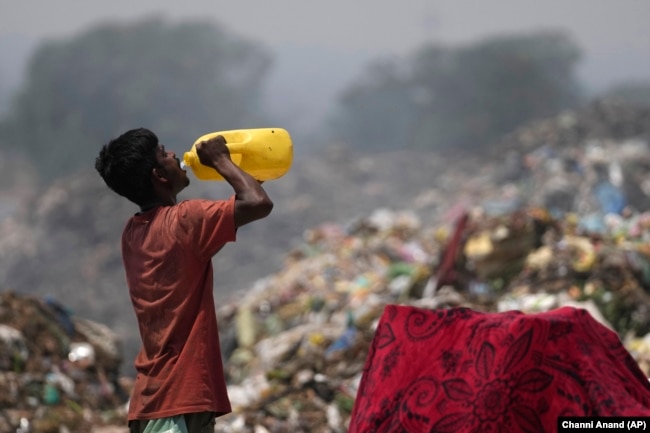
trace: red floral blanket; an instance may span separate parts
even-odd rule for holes
[[[567,307],[544,313],[526,314],[520,312],[484,313],[464,308],[429,310],[389,304],[383,313],[366,361],[349,428],[349,433],[420,432],[454,433],[473,432],[555,432],[558,416],[650,416],[650,384],[616,334],[592,318],[586,310]]]

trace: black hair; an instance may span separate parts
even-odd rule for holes
[[[156,135],[150,130],[143,128],[130,130],[103,145],[95,162],[95,167],[109,188],[118,194],[140,206],[153,197],[154,191],[151,176],[152,170],[158,166],[156,155],[159,141]]]

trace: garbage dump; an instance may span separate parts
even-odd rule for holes
[[[6,292],[0,295],[0,431],[28,433],[92,432],[94,427],[108,426],[124,419],[124,405],[128,398],[128,392],[119,376],[119,368],[122,361],[120,342],[114,333],[102,324],[73,315],[62,304],[51,298],[42,299]]]
[[[569,306],[586,310],[594,319],[616,333],[645,376],[650,376],[650,246],[649,111],[629,111],[616,105],[596,104],[583,111],[568,113],[516,131],[497,145],[499,158],[484,169],[461,173],[449,171],[449,182],[438,191],[439,204],[429,216],[406,208],[381,208],[349,221],[325,222],[305,230],[301,242],[285,254],[283,267],[217,307],[222,347],[233,413],[217,419],[216,433],[264,433],[291,432],[332,433],[347,432],[368,352],[384,309],[391,304],[428,309],[463,307],[485,312],[519,311],[533,313]],[[5,293],[0,314],[2,344],[12,349],[0,351],[2,413],[0,431],[58,432],[61,425],[70,433],[94,431],[89,426],[124,426],[128,379],[116,378],[115,367],[122,361],[114,335],[99,326],[65,313],[65,306]],[[456,182],[460,193],[450,196]],[[469,187],[459,179],[474,179]]]
[[[244,296],[219,308],[220,327],[233,413],[218,419],[216,432],[346,432],[369,348],[379,319],[388,303],[435,309],[466,306],[480,311],[545,311],[564,305],[585,308],[602,323],[616,331],[645,374],[650,375],[650,335],[647,311],[650,257],[644,241],[650,234],[650,224],[642,224],[631,232],[612,231],[595,236],[578,230],[573,219],[557,221],[537,208],[499,216],[472,215],[460,238],[465,239],[454,264],[458,275],[468,275],[438,287],[436,273],[446,254],[450,236],[441,235],[440,227],[425,227],[413,212],[382,209],[347,224],[326,223],[305,231],[304,242],[286,255],[284,269],[257,282]],[[70,432],[81,432],[100,422],[125,426],[124,393],[129,391],[115,379],[115,369],[121,360],[115,336],[97,324],[69,315],[49,303],[8,293],[1,297],[2,376],[3,431],[15,431],[21,420],[28,420],[33,432],[58,432],[58,424],[65,424]],[[512,248],[525,259],[517,261],[509,260]],[[640,214],[634,221],[650,221],[650,215]],[[542,229],[534,225],[541,218]]]
[[[457,279],[437,288],[436,273],[446,252],[446,243],[435,228],[422,227],[412,213],[381,210],[348,226],[326,224],[305,232],[305,245],[288,255],[286,269],[262,281],[237,303],[221,309],[221,325],[234,413],[218,421],[220,432],[294,431],[345,432],[370,343],[378,320],[387,304],[400,304],[432,309],[466,307],[481,311],[506,311],[541,312],[564,306],[582,308],[621,337],[645,374],[650,374],[648,359],[650,336],[648,288],[650,257],[641,239],[650,234],[650,227],[644,227],[636,237],[626,233],[624,242],[617,231],[596,236],[575,231],[569,221],[541,220],[545,231],[535,227],[538,209],[495,217],[473,217],[463,233],[464,247],[458,249]]]
[[[258,282],[246,295],[220,310],[222,336],[234,413],[217,420],[218,432],[276,432],[285,431],[346,432],[366,357],[378,321],[387,304],[396,304],[434,309],[464,307],[487,312],[519,311],[535,313],[570,305],[588,311],[592,317],[617,334],[646,376],[650,374],[650,321],[648,312],[650,280],[650,219],[649,190],[639,187],[648,184],[650,111],[629,111],[614,104],[597,103],[582,112],[568,113],[511,134],[500,146],[518,153],[511,160],[516,170],[496,164],[491,175],[498,182],[487,182],[480,189],[484,199],[450,206],[442,219],[427,225],[414,211],[382,209],[346,224],[326,223],[305,231],[302,245],[287,254],[284,269]]]

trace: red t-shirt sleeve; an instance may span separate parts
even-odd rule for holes
[[[229,199],[216,201],[200,199],[189,200],[181,202],[178,215],[180,232],[179,236],[186,244],[189,250],[194,252],[200,259],[209,260],[228,242],[234,242],[236,238],[236,228],[234,220],[235,195]]]

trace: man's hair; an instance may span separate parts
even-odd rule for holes
[[[139,205],[144,203],[154,195],[153,185],[151,179],[152,170],[158,166],[156,155],[158,144],[158,137],[151,131],[144,128],[130,130],[102,146],[98,157],[95,162],[95,167],[109,188],[118,194]]]

